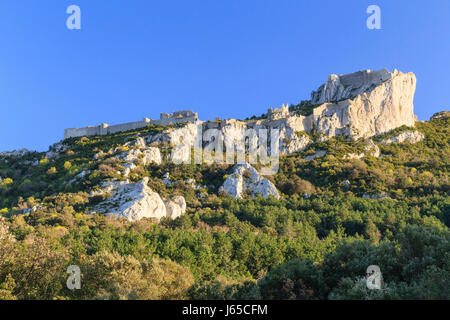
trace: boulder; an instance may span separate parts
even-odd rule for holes
[[[275,196],[273,197],[280,198],[279,194],[274,184],[267,179],[261,176],[251,165],[246,162],[242,163],[235,164],[233,171],[225,181],[223,185],[219,190],[238,198],[242,198],[245,193],[249,192],[255,198],[259,193],[264,197]]]
[[[424,138],[425,138],[423,134],[417,131],[406,131],[408,132],[403,132],[399,134],[381,141],[381,144],[387,145],[393,143],[403,143],[405,142],[414,144],[424,140]]]
[[[185,199],[183,196],[174,196],[172,199],[172,201],[179,205],[181,209],[183,214],[186,212],[186,207],[187,207]]]
[[[162,157],[159,148],[155,147],[149,147],[144,150],[136,149],[131,149],[121,154],[119,157],[120,158],[127,162],[132,163],[134,162],[141,157],[142,157],[142,159],[143,165],[147,165],[153,162],[153,163],[158,164],[158,165],[162,163]]]
[[[142,149],[146,148],[146,144],[144,139],[141,137],[137,137],[136,142],[135,140],[135,145],[137,148],[141,148]]]
[[[144,155],[143,160],[143,164],[146,165],[151,164],[149,163],[154,163],[158,165],[160,165],[162,162],[162,156],[160,151],[159,148],[153,147],[152,147],[145,149],[143,152]]]
[[[180,196],[176,196],[169,200],[165,200],[164,203],[166,207],[166,215],[168,218],[175,219],[182,215],[186,212],[186,203],[184,197]]]
[[[120,216],[124,217],[130,221],[138,221],[144,218],[154,218],[159,221],[162,217],[166,217],[174,219],[180,216],[186,212],[186,202],[183,196],[175,196],[170,200],[165,200],[161,198],[159,194],[155,192],[148,186],[149,178],[147,177],[136,183],[129,183],[129,181],[119,181],[115,180],[102,182],[98,191],[91,191],[91,196],[106,195],[110,195],[110,197],[94,207],[94,211],[115,217]]]
[[[147,177],[137,183],[115,182],[105,183],[103,191],[105,192],[112,193],[111,197],[96,206],[95,211],[109,215],[122,216],[131,221],[138,221],[144,218],[154,218],[158,220],[167,215],[166,207],[159,194],[155,192],[147,185],[149,180]]]

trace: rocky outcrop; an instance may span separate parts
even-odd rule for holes
[[[245,139],[246,130],[253,129],[257,132],[261,129],[269,130],[274,129],[279,130],[279,150],[281,154],[288,154],[303,150],[313,142],[307,134],[299,135],[300,132],[314,132],[320,135],[320,141],[325,141],[330,137],[341,135],[355,139],[366,138],[386,133],[403,125],[414,126],[416,119],[413,110],[413,102],[416,85],[416,79],[413,73],[402,73],[395,70],[391,72],[384,69],[379,71],[372,71],[368,70],[340,76],[334,75],[330,76],[328,82],[312,93],[310,104],[315,105],[312,110],[312,114],[307,116],[301,115],[295,112],[290,112],[284,107],[282,112],[278,112],[276,117],[270,117],[266,119],[245,121],[231,120],[215,123],[203,123],[203,131],[210,129],[218,129],[223,136],[226,144]],[[259,145],[258,139],[253,144]]]
[[[162,157],[159,148],[153,147],[149,147],[144,150],[136,149],[132,149],[121,154],[119,157],[120,158],[129,163],[134,163],[140,158],[142,158],[142,161],[143,165],[147,165],[151,163],[160,164],[162,163]]]
[[[414,144],[424,140],[424,138],[425,138],[423,134],[417,131],[406,131],[408,132],[403,132],[399,134],[381,141],[381,144],[387,145],[393,143],[403,143],[405,142]]]
[[[367,70],[362,72],[337,77],[336,81],[338,89],[325,87],[312,94],[312,102],[324,101],[322,105],[313,110],[314,122],[318,132],[324,133],[330,136],[343,135],[351,137],[355,139],[383,134],[401,126],[414,126],[416,119],[413,110],[413,102],[416,85],[416,79],[413,73],[402,73],[395,70],[391,74],[386,70],[374,72]],[[347,99],[335,102],[331,102],[343,97]]]
[[[184,197],[182,196],[174,196],[173,198],[172,196],[172,201],[178,205],[181,209],[183,215],[186,211],[186,209],[187,205]]]
[[[186,209],[186,203],[183,197],[178,196],[169,201],[164,200],[148,186],[149,178],[147,177],[140,181],[135,183],[129,183],[126,181],[111,181],[102,183],[101,190],[90,195],[108,194],[112,195],[108,199],[95,206],[94,211],[105,214],[109,216],[120,216],[124,217],[130,221],[138,221],[144,218],[153,218],[159,221],[163,217],[168,217],[174,219],[185,213]]]
[[[343,159],[360,159],[368,155],[374,156],[375,157],[379,157],[381,153],[379,147],[370,139],[366,140],[366,145],[363,152],[358,154],[356,153],[352,153],[344,155]]]
[[[0,153],[0,157],[22,157],[29,154],[33,153],[35,151],[31,151],[27,149],[19,149],[21,150],[8,151],[4,151]]]
[[[442,111],[437,113],[436,113],[429,119],[432,120],[440,120],[450,118],[450,111]]]
[[[386,69],[383,69],[378,71],[374,71],[366,70],[344,75],[337,75],[333,74],[329,76],[327,82],[320,87],[317,91],[313,91],[311,95],[311,104],[322,104],[326,102],[338,101],[346,99],[352,99],[361,94],[370,90],[374,87],[380,85],[388,80],[392,79],[393,74]]]
[[[246,163],[239,163],[235,165],[232,173],[225,179],[223,186],[219,190],[238,198],[242,198],[245,194],[249,194],[255,197],[260,194],[264,197],[275,196],[273,197],[280,198],[279,194],[274,184],[267,179],[263,177],[249,164],[245,162]]]
[[[134,143],[138,150],[142,150],[148,144],[171,148],[171,153],[167,160],[177,164],[190,162],[192,158],[191,149],[204,148],[221,138],[223,150],[233,150],[238,154],[249,150],[265,151],[269,154],[277,156],[272,148],[277,147],[281,155],[304,150],[313,142],[308,132],[320,136],[319,141],[324,141],[335,136],[344,136],[354,139],[366,138],[383,134],[402,126],[414,127],[416,119],[413,110],[413,103],[416,84],[416,79],[414,73],[402,73],[396,70],[392,72],[383,69],[378,71],[365,70],[343,75],[329,75],[327,82],[311,93],[311,99],[304,107],[308,110],[291,110],[286,104],[280,109],[270,108],[265,118],[242,121],[232,119],[224,121],[205,122],[199,121],[194,113],[181,114],[185,117],[185,126],[170,126],[164,130],[152,133],[145,137],[138,137]],[[148,162],[160,163],[155,154],[148,154]],[[272,131],[276,131],[280,134],[273,145],[270,136]],[[267,134],[267,142],[260,136],[264,130]],[[250,130],[258,136],[254,139],[249,135]],[[139,154],[129,154],[133,158]]]
[[[191,149],[196,146],[196,139],[199,139],[201,135],[199,132],[199,128],[201,131],[201,122],[196,122],[194,123],[189,123],[184,126],[180,128],[172,128],[167,131],[167,135],[169,143],[173,148],[169,160],[177,164],[185,163],[191,161]]]
[[[186,203],[184,197],[180,196],[176,196],[169,200],[165,200],[164,203],[166,207],[166,216],[172,219],[176,219],[178,217],[182,215],[186,212]]]

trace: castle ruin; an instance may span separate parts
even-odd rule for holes
[[[288,115],[289,117],[289,106],[288,104],[284,105],[284,103],[281,108],[274,108],[276,109],[269,108],[267,114],[267,118],[270,120],[275,120],[287,117]]]
[[[91,126],[80,128],[69,128],[64,130],[64,139],[86,136],[107,135],[137,129],[151,125],[165,126],[189,122],[196,122],[198,119],[198,114],[189,110],[184,111],[177,111],[171,114],[161,112],[159,120],[154,120],[144,117],[142,121],[132,122],[115,125],[110,125],[103,123],[97,126]]]

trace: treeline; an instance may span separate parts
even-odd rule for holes
[[[449,254],[449,234],[447,225],[450,205],[448,197],[437,197],[409,203],[390,200],[377,201],[346,196],[338,198],[311,198],[295,197],[281,201],[273,199],[238,200],[231,198],[218,198],[201,208],[174,221],[165,220],[159,225],[147,219],[135,223],[76,212],[74,208],[84,202],[82,194],[66,195],[51,199],[54,206],[51,210],[37,210],[26,215],[13,215],[8,221],[2,220],[0,255],[0,279],[3,295],[23,299],[52,299],[57,298],[80,299],[108,298],[113,299],[256,298],[273,299],[378,298],[448,298]],[[379,265],[386,285],[384,290],[375,292],[367,290],[363,279],[368,265]],[[69,265],[79,265],[83,274],[81,290],[73,292],[65,288],[66,270]]]

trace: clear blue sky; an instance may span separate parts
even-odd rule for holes
[[[411,0],[379,1],[352,0],[344,1],[256,0],[70,0],[1,0],[0,5],[0,120],[0,151],[24,148],[46,150],[49,145],[62,139],[64,128],[96,125],[102,122],[111,124],[139,120],[145,116],[157,119],[160,113],[184,109],[196,110],[202,120],[223,117],[243,118],[265,112],[269,106],[279,106],[284,103],[295,103],[309,98],[311,91],[324,82],[330,73],[342,74],[364,69],[396,68],[404,72],[414,71],[418,79],[414,109],[421,120],[426,120],[434,113],[449,108],[450,34],[450,0],[415,1]],[[366,25],[366,9],[371,3],[381,6],[382,30],[367,30]],[[66,29],[66,8],[72,4],[80,5],[82,13],[82,30]]]

